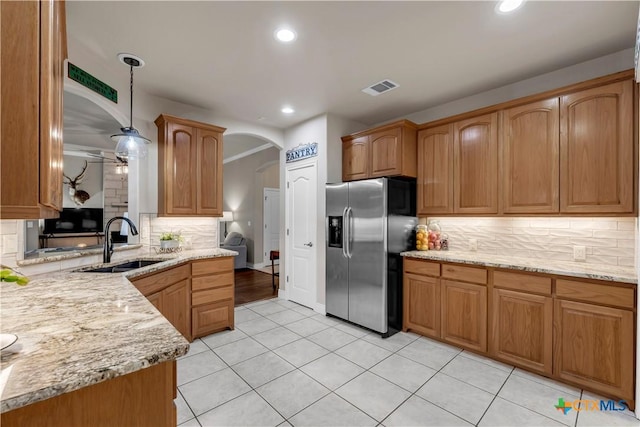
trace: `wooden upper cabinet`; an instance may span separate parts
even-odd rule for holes
[[[32,219],[57,217],[62,209],[63,153],[63,96],[64,62],[67,56],[65,10],[65,1],[43,0],[39,2],[0,2],[2,63],[13,65],[2,68],[1,79],[1,151],[0,216],[4,219]]]
[[[201,160],[197,163],[197,175],[199,178],[196,183],[197,205],[197,212],[206,215],[216,216],[221,214],[223,209],[222,202],[222,192],[223,172],[221,165],[223,161],[223,152],[222,133],[208,129],[197,129],[196,135],[197,139],[197,158]]]
[[[409,121],[404,120],[347,136],[342,137],[343,145],[342,153],[343,161],[343,181],[347,181],[388,176],[397,176],[416,177],[417,172],[416,155],[416,125]]]
[[[508,109],[503,111],[501,127],[502,136],[500,148],[501,160],[502,206],[503,212],[508,214],[531,213],[558,213],[559,209],[559,98],[554,98]]]
[[[418,215],[441,214],[448,214],[454,212],[453,191],[453,124],[418,131],[418,143],[417,202]]]
[[[158,128],[159,153],[158,157],[159,189],[158,211],[160,216],[222,216],[222,170],[223,128],[166,115],[160,115],[155,122]]]
[[[560,213],[633,213],[634,164],[633,115],[633,84],[631,80],[627,80],[578,92],[561,97],[561,105],[560,168],[561,172],[560,191]]]
[[[343,142],[342,150],[343,154],[342,177],[343,181],[351,181],[369,178],[369,136],[363,136]]]
[[[498,210],[497,196],[498,176],[497,169],[498,147],[498,128],[497,112],[453,123],[454,125],[454,207],[456,213],[473,214],[496,214]]]

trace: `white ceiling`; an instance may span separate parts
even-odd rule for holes
[[[91,101],[82,97],[68,92],[64,92],[64,119],[63,132],[65,149],[69,146],[82,147],[96,148],[101,150],[114,151],[115,145],[111,140],[109,136],[119,132],[121,126],[117,120],[103,109]]]
[[[70,1],[67,5],[68,33],[102,57],[115,63],[117,52],[132,52],[146,60],[146,66],[136,72],[135,84],[150,93],[177,101],[210,109],[233,118],[285,128],[321,113],[329,112],[368,124],[373,124],[634,46],[639,2],[625,1],[550,2],[529,1],[513,15],[497,15],[494,1],[406,2],[270,2]],[[384,78],[399,82],[399,88],[377,97],[364,94],[361,89]],[[286,46],[274,40],[273,31],[282,24],[295,27],[299,40]],[[292,105],[297,112],[287,117],[279,111],[284,104]]]

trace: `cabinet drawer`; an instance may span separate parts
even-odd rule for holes
[[[452,279],[482,284],[487,284],[487,269],[470,267],[447,264],[442,264],[442,277]]]
[[[419,260],[404,258],[404,272],[409,273],[421,275],[432,276],[436,277],[440,276],[440,263]]]
[[[192,292],[192,305],[194,306],[229,299],[233,300],[234,295],[234,291],[233,286],[228,286],[224,287],[203,290]]]
[[[234,308],[233,301],[226,301],[222,302],[214,303],[192,308],[192,333],[194,338],[200,337],[227,328],[233,329],[234,325]]]
[[[191,264],[192,271],[192,275],[196,276],[197,275],[212,274],[234,270],[234,257],[221,257],[219,258],[211,259],[199,261],[193,261]]]
[[[633,309],[634,305],[634,289],[614,286],[581,282],[558,279],[556,282],[556,295],[561,298],[567,298],[599,304],[609,305]]]
[[[514,290],[549,295],[551,294],[551,278],[547,277],[543,277],[525,274],[500,271],[494,271],[493,284],[497,287]]]
[[[234,284],[234,272],[228,272],[226,273],[218,274],[206,276],[198,277],[194,277],[192,280],[192,290],[197,291],[206,289],[217,288]]]
[[[143,277],[130,279],[136,287],[143,295],[148,296],[182,280],[188,279],[190,271],[189,263],[176,267],[159,271]]]

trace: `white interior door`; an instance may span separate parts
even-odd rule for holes
[[[317,162],[312,162],[304,165],[294,166],[287,169],[286,181],[287,213],[287,243],[286,247],[287,261],[285,266],[286,270],[286,286],[288,298],[293,301],[314,309],[316,300],[317,270],[316,254],[321,242],[316,242],[317,212]]]
[[[264,245],[263,261],[265,265],[269,263],[269,254],[271,250],[279,250],[280,244],[280,190],[273,188],[265,188],[263,201],[264,227],[263,243]],[[280,263],[276,259],[275,264]]]

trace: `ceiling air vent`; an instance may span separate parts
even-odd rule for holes
[[[363,92],[373,96],[376,96],[394,89],[400,86],[391,80],[385,79],[370,86],[362,90]]]

